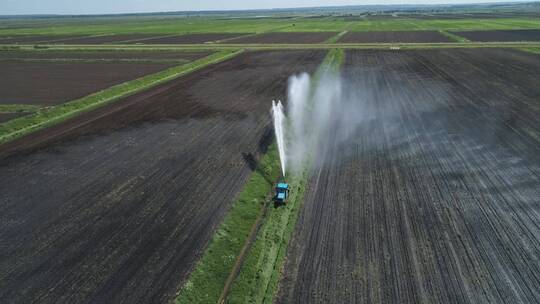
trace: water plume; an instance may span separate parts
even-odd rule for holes
[[[274,124],[283,173],[285,173],[285,168],[292,173],[301,173],[309,161],[325,159],[317,156],[324,155],[330,145],[337,144],[347,140],[363,120],[362,107],[359,107],[359,99],[349,96],[343,92],[342,80],[339,74],[331,71],[319,73],[315,81],[306,73],[291,76],[288,83],[287,104],[286,117],[283,111],[283,105],[273,102]]]
[[[285,135],[285,127],[284,125],[285,121],[285,117],[281,101],[276,102],[272,100],[272,113],[274,121],[274,127],[275,133],[278,149],[280,160],[281,165],[282,175],[285,176],[286,168],[286,164]]]

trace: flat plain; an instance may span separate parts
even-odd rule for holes
[[[536,303],[540,301],[540,204],[540,126],[538,118],[540,114],[540,62],[537,55],[511,50],[495,49],[455,50],[379,51],[348,51],[343,72],[344,90],[357,110],[355,127],[349,127],[343,118],[334,129],[344,131],[332,136],[313,173],[283,271],[277,303]]]
[[[268,143],[272,133],[268,108],[272,99],[285,97],[288,77],[294,73],[314,70],[326,53],[319,51],[280,51],[246,53],[106,106],[0,146],[0,217],[0,282],[0,303],[25,303],[37,301],[41,303],[142,303],[170,301],[185,280],[251,172],[253,160]]]
[[[492,11],[367,13],[301,12],[200,14],[167,13],[113,16],[0,18],[0,234],[0,303],[207,303],[228,291],[226,302],[330,303],[540,303],[540,148],[540,87],[538,43],[481,43],[485,41],[535,41],[540,25],[538,3],[524,3],[515,11],[505,11],[510,4],[495,5]],[[298,72],[314,72],[322,61],[332,69],[340,64],[346,51],[341,88],[351,110],[338,117],[309,176],[288,179],[292,189],[289,205],[272,209],[270,188],[279,170],[275,152],[270,112],[271,100],[281,99],[286,105],[288,77]],[[414,43],[391,51],[382,43]],[[176,297],[179,290],[190,292],[183,298]],[[453,35],[464,32],[472,41]],[[83,96],[87,97],[68,104],[62,103]],[[267,47],[277,50],[253,52]]]

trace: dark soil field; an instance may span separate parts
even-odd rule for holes
[[[491,41],[496,42],[529,41],[540,41],[540,30],[496,30],[494,31],[474,31],[456,32],[452,32],[455,34],[466,38],[472,41],[489,42]]]
[[[125,34],[123,35],[113,35],[101,36],[83,37],[71,39],[68,39],[56,42],[54,43],[63,44],[73,44],[77,45],[79,44],[83,45],[88,44],[123,44],[128,43],[134,40],[146,39],[154,37],[159,35],[152,34],[154,35],[144,34]]]
[[[44,62],[24,62],[2,61],[0,65],[0,104],[30,104],[51,105],[61,103],[85,96],[92,93],[123,82],[141,77],[148,74],[154,73],[172,66],[171,64],[144,63],[76,63],[56,62],[52,63]]]
[[[149,60],[160,60],[164,61],[169,60],[182,60],[191,61],[205,57],[212,53],[208,51],[124,51],[25,51],[19,50],[17,51],[0,51],[0,60],[42,60],[59,60],[59,61],[67,59],[72,60],[142,60],[140,61]]]
[[[0,40],[0,44],[31,44],[44,43],[50,41],[61,41],[71,39],[81,38],[81,36],[28,36],[24,35],[26,36],[19,36],[7,37],[3,38]]]
[[[246,35],[245,33],[211,33],[207,34],[188,34],[184,35],[172,36],[157,38],[146,39],[133,42],[133,43],[150,44],[199,44],[214,41],[236,37]]]
[[[503,49],[392,51],[351,51],[346,54],[344,91],[358,107],[358,128],[335,128],[344,132],[332,135],[309,184],[303,208],[290,245],[277,303],[540,303],[540,89],[540,61],[538,56]]]
[[[252,36],[242,37],[235,39],[228,40],[223,43],[240,44],[266,44],[278,43],[287,44],[300,44],[321,43],[338,34],[334,32],[286,32],[282,33],[276,32],[274,33],[265,33],[257,35]]]
[[[390,43],[394,42],[409,43],[436,43],[453,42],[449,38],[436,31],[382,31],[378,32],[348,32],[340,38],[338,42],[343,43]]]
[[[0,147],[0,283],[0,303],[166,303],[171,300],[202,253],[235,197],[250,174],[253,158],[272,141],[269,110],[272,99],[285,97],[288,77],[294,73],[314,70],[326,54],[321,51],[284,51],[246,53],[110,105]]]

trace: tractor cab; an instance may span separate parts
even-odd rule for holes
[[[274,199],[275,203],[280,204],[285,204],[288,197],[289,191],[289,185],[286,183],[278,183],[276,187],[276,193],[274,197]]]

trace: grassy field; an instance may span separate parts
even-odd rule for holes
[[[145,19],[136,21],[111,19],[104,19],[100,22],[77,22],[41,23],[39,27],[33,26],[0,29],[0,35],[96,35],[137,33],[144,34],[171,34],[194,33],[257,33],[274,31],[287,32],[307,32],[326,31],[339,32],[344,30],[357,31],[389,31],[412,30],[483,30],[506,29],[527,29],[540,28],[540,18],[495,18],[481,19],[477,18],[463,19],[419,19],[409,18],[363,19],[352,21],[347,20],[341,17],[328,17],[312,18],[298,17],[292,18],[226,19],[202,17],[154,19]]]
[[[0,125],[0,143],[4,143],[11,140],[58,123],[75,116],[83,112],[91,110],[124,97],[178,77],[201,68],[207,65],[219,62],[230,58],[242,51],[223,51],[189,63],[171,68],[163,71],[121,84],[76,100],[66,103],[41,109],[34,114],[9,121]]]

